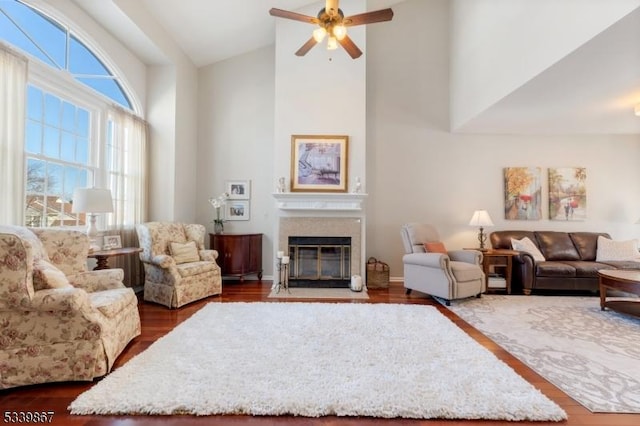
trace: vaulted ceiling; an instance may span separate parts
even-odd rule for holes
[[[633,115],[633,105],[640,102],[640,7],[626,17],[613,25],[455,130],[461,132],[483,133],[566,134],[640,134],[640,118]],[[276,19],[267,13],[271,6],[292,11],[316,2],[305,0],[138,0],[197,67],[204,66],[274,43]],[[73,0],[77,4],[149,64],[161,63],[166,60],[158,49],[144,37],[132,21],[124,19],[117,5],[120,0]],[[401,3],[402,0],[368,0],[368,10],[375,10]],[[348,14],[365,12],[360,10],[348,11],[348,0],[343,0],[341,7]]]

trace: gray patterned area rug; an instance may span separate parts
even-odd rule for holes
[[[640,413],[640,318],[635,317],[609,310],[601,311],[598,297],[486,295],[479,299],[470,299],[452,302],[451,310],[584,406],[593,412]]]

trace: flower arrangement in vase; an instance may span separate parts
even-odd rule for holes
[[[214,207],[216,213],[216,217],[213,221],[214,225],[214,234],[222,234],[224,231],[224,219],[222,219],[221,208],[225,205],[228,198],[229,194],[225,192],[218,196],[219,197],[211,198],[207,201]]]

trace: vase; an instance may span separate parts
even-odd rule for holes
[[[223,234],[224,230],[224,226],[223,222],[219,221],[221,222],[214,222],[214,233],[217,234]]]

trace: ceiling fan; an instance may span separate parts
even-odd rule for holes
[[[313,36],[294,53],[298,56],[303,56],[318,43],[328,36],[327,43],[327,49],[332,50],[336,49],[339,43],[353,59],[360,57],[363,53],[347,34],[347,27],[386,21],[390,21],[393,16],[393,11],[389,8],[345,17],[342,10],[339,7],[339,0],[326,0],[326,6],[318,12],[317,17],[313,17],[298,13],[275,8],[271,8],[269,12],[272,16],[295,20],[318,25],[319,27],[313,31]]]

